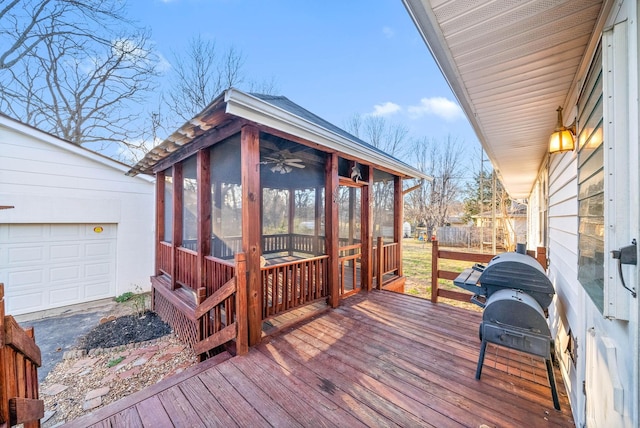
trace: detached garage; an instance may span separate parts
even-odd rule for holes
[[[125,176],[129,166],[52,136],[0,114],[0,282],[5,284],[7,312],[16,315],[52,309],[116,296],[139,287],[147,291],[150,287],[149,278],[153,273],[154,211],[154,180],[144,176],[132,177]]]

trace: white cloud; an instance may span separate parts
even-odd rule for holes
[[[394,30],[391,27],[385,26],[382,30],[385,37],[388,38],[392,38],[395,34]]]
[[[415,106],[409,106],[407,109],[409,115],[413,120],[425,115],[436,115],[448,121],[453,121],[464,116],[462,110],[458,104],[443,97],[433,97],[431,98],[422,98],[419,105]]]
[[[387,116],[392,115],[400,111],[402,109],[399,105],[392,102],[386,102],[382,104],[378,104],[374,105],[374,111],[368,115],[375,116]]]

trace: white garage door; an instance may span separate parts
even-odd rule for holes
[[[0,282],[5,283],[6,309],[8,314],[17,315],[115,296],[116,259],[116,224],[0,224]]]

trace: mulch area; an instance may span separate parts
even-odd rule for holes
[[[62,361],[48,375],[39,387],[40,395],[45,404],[45,418],[42,423],[43,428],[55,427],[64,422],[68,422],[152,385],[197,363],[197,359],[191,350],[172,334],[171,328],[158,317],[155,312],[147,311],[142,316],[135,314],[103,318],[100,324],[79,340],[77,349],[66,352]]]

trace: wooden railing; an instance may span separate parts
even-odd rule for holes
[[[197,269],[198,261],[197,252],[183,247],[178,247],[176,250],[176,264],[175,268],[176,282],[180,285],[191,289],[195,291],[197,288],[197,277],[198,267]]]
[[[262,253],[265,254],[276,253],[286,251],[290,248],[289,242],[290,240],[290,235],[286,234],[280,234],[276,235],[266,235],[262,236]]]
[[[453,280],[458,276],[460,272],[447,271],[439,269],[439,260],[443,259],[463,261],[486,264],[496,255],[492,254],[485,254],[443,250],[439,249],[438,240],[432,241],[432,267],[431,290],[431,301],[436,303],[439,297],[447,298],[460,301],[469,302],[471,295],[467,292],[443,289],[439,288],[439,279]],[[547,266],[546,249],[543,247],[538,247],[536,251],[527,251],[527,254],[534,257],[546,270]]]
[[[328,255],[315,257],[261,268],[262,297],[263,303],[262,318],[265,319],[297,307],[328,297]]]
[[[373,259],[373,275],[376,280],[378,289],[381,289],[384,284],[384,275],[395,273],[398,274],[400,267],[400,259],[399,255],[400,247],[398,243],[393,243],[383,244],[383,237],[378,237],[377,242],[372,251]]]
[[[158,267],[157,265],[158,270],[167,275],[171,276],[172,272],[172,251],[173,245],[170,243],[162,241],[158,247]]]
[[[339,288],[339,296],[344,297],[357,292],[361,289],[360,285],[361,281],[359,277],[359,269],[362,256],[361,250],[362,246],[359,242],[357,244],[342,246],[339,249],[339,260],[338,258],[340,279]],[[349,279],[350,290],[346,286]]]
[[[209,256],[204,257],[204,284],[207,296],[210,296],[235,276],[235,267],[233,262],[228,261]]]
[[[242,253],[238,253],[235,259],[235,274],[207,297],[207,288],[201,287],[196,290],[195,299],[185,298],[185,294],[181,289],[173,290],[165,283],[153,277],[154,307],[164,320],[169,323],[179,336],[190,345],[202,361],[219,347],[230,344],[235,341],[236,354],[242,354],[248,352],[247,313],[246,256]],[[225,269],[230,267],[226,264]]]
[[[0,284],[0,427],[11,426],[21,424],[25,427],[40,427],[40,420],[44,415],[44,401],[39,401],[37,367],[41,366],[41,352],[34,340],[33,328],[23,330],[12,316],[5,315],[4,296],[4,284]]]

